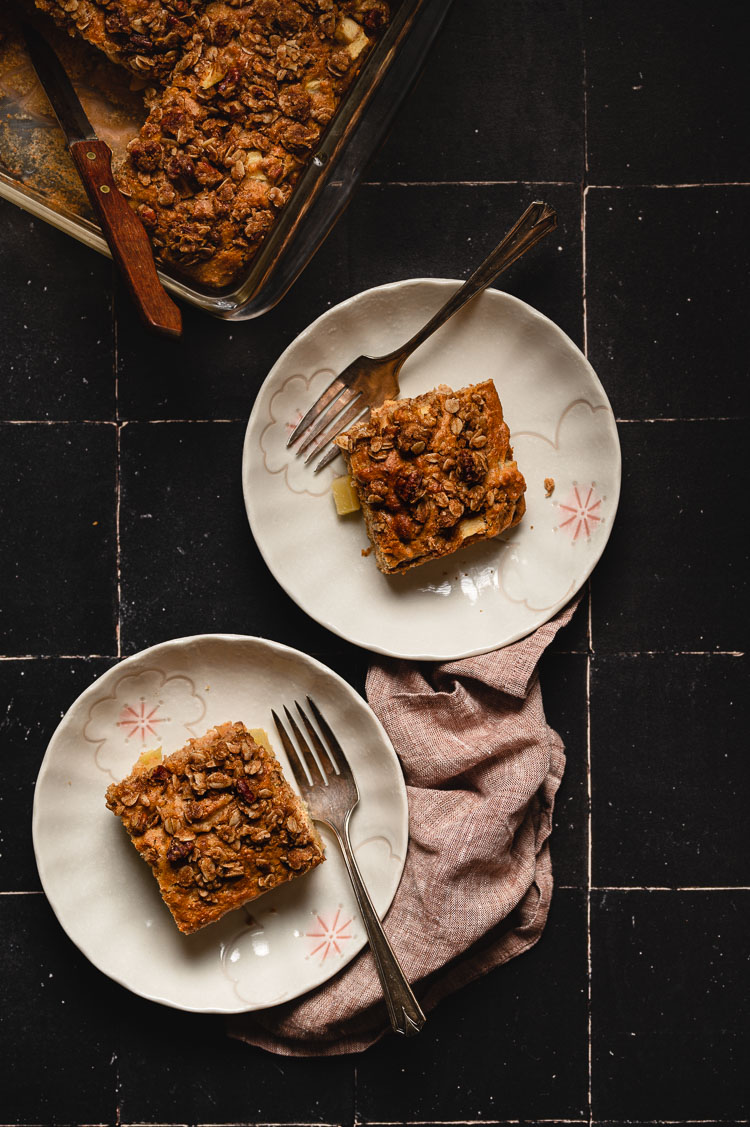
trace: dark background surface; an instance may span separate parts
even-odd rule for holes
[[[422,76],[343,220],[281,306],[259,321],[227,325],[186,309],[184,341],[166,346],[143,334],[104,259],[1,201],[2,279],[0,310],[0,724],[1,733],[0,962],[3,976],[1,1123],[199,1123],[730,1122],[747,1121],[750,873],[747,838],[746,494],[750,235],[746,4],[640,0],[457,0]],[[560,230],[504,280],[504,287],[549,315],[587,352],[613,403],[623,451],[623,494],[613,535],[575,619],[542,662],[541,679],[548,719],[565,739],[568,757],[552,842],[556,887],[547,931],[532,951],[443,1002],[415,1041],[387,1038],[357,1058],[293,1061],[227,1040],[221,1019],[175,1012],[133,997],[92,968],[63,934],[41,891],[29,835],[34,783],[49,737],[73,698],[120,657],[170,637],[213,630],[265,635],[313,653],[362,690],[368,657],[315,625],[287,599],[266,570],[246,525],[239,476],[243,430],[258,388],[278,354],[322,310],[362,288],[414,275],[465,276],[531,198],[546,198],[559,211]]]

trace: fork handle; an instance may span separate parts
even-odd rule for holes
[[[544,202],[536,201],[530,205],[501,242],[439,310],[410,340],[383,359],[399,362],[399,368],[413,351],[465,305],[484,290],[504,271],[557,226],[557,219],[555,210]]]
[[[350,843],[347,820],[343,832],[328,822],[339,842],[367,933],[393,1030],[406,1036],[411,1036],[419,1032],[425,1023],[426,1019],[387,938],[363,881]]]

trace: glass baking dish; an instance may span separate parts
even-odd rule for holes
[[[384,136],[412,84],[453,0],[393,0],[391,23],[366,60],[294,188],[293,194],[241,280],[222,292],[191,284],[163,267],[159,271],[166,288],[184,300],[216,316],[236,321],[261,316],[278,302],[310,260],[348,203],[367,163]],[[32,71],[20,38],[6,17],[0,27],[0,195],[105,255],[109,253],[65,149],[63,137]],[[117,160],[146,117],[142,99],[130,86],[131,79],[89,47],[53,31],[50,36],[77,89],[97,134],[109,144]]]

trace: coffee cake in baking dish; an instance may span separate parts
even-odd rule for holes
[[[50,15],[73,34],[77,33],[119,65],[127,67],[142,77],[157,79],[170,73],[182,55],[194,31],[196,0],[77,0],[35,0],[36,6]]]
[[[145,753],[126,779],[107,788],[106,805],[121,820],[139,854],[151,867],[166,904],[182,933],[192,933],[273,888],[313,869],[324,860],[323,844],[302,802],[289,786],[264,734],[250,731],[241,723],[224,723],[162,760],[160,752]]]
[[[387,574],[400,573],[420,564],[449,555],[465,545],[491,538],[520,521],[525,510],[525,481],[513,458],[508,428],[494,383],[490,380],[454,391],[445,385],[412,399],[391,400],[371,411],[369,417],[335,439],[344,456],[354,489],[358,495],[379,570]]]
[[[130,143],[128,157],[115,172],[117,183],[149,231],[157,259],[211,289],[229,285],[240,276],[271,229],[348,86],[390,15],[384,0],[70,0],[35,0],[38,6],[144,80],[148,116],[138,137]]]

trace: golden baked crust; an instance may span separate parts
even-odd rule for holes
[[[454,391],[445,385],[413,399],[389,400],[334,441],[342,451],[359,498],[378,568],[386,574],[400,573],[422,563],[449,555],[467,544],[493,537],[519,522],[525,510],[525,481],[513,458],[508,429],[494,384],[491,380]]]
[[[192,933],[273,888],[311,870],[324,860],[324,847],[303,803],[290,788],[273,753],[254,739],[242,723],[224,723],[155,764],[147,754],[126,779],[107,788],[106,805],[122,821],[137,851],[151,867],[165,902],[182,933]]]
[[[219,288],[232,284],[248,265],[270,229],[377,34],[389,20],[386,0],[211,0],[35,0],[38,5],[147,81],[148,119],[128,147],[128,157],[116,171],[116,181],[149,232],[158,259],[206,287]]]

